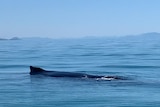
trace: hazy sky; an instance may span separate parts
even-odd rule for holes
[[[0,0],[0,37],[11,37],[15,36],[22,37],[26,37],[37,36],[41,37],[64,38],[72,37],[95,36],[105,36],[120,35],[137,34],[147,32],[160,32],[160,0]]]

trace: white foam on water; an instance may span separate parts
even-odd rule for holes
[[[111,77],[110,77],[103,77],[95,79],[98,80],[103,80],[110,81],[115,79]]]

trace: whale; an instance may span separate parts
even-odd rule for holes
[[[127,79],[121,76],[110,76],[96,75],[89,74],[77,72],[69,72],[59,71],[55,71],[45,70],[39,67],[31,66],[30,67],[30,75],[41,75],[51,77],[60,77],[75,78],[83,78],[88,79],[103,80],[123,80]]]

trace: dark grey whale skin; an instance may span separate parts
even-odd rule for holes
[[[99,79],[104,78],[109,79],[124,80],[125,78],[118,76],[106,76],[92,75],[87,74],[83,73],[72,72],[68,72],[54,71],[48,71],[41,68],[37,67],[30,66],[30,75],[41,75],[53,77],[62,77],[77,78],[84,78]]]

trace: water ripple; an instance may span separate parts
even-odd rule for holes
[[[101,65],[103,66],[99,66],[97,67],[110,68],[130,68],[134,69],[139,68],[141,69],[146,68],[160,68],[160,66],[153,66],[147,65],[149,66],[145,65],[147,66],[143,65]]]

